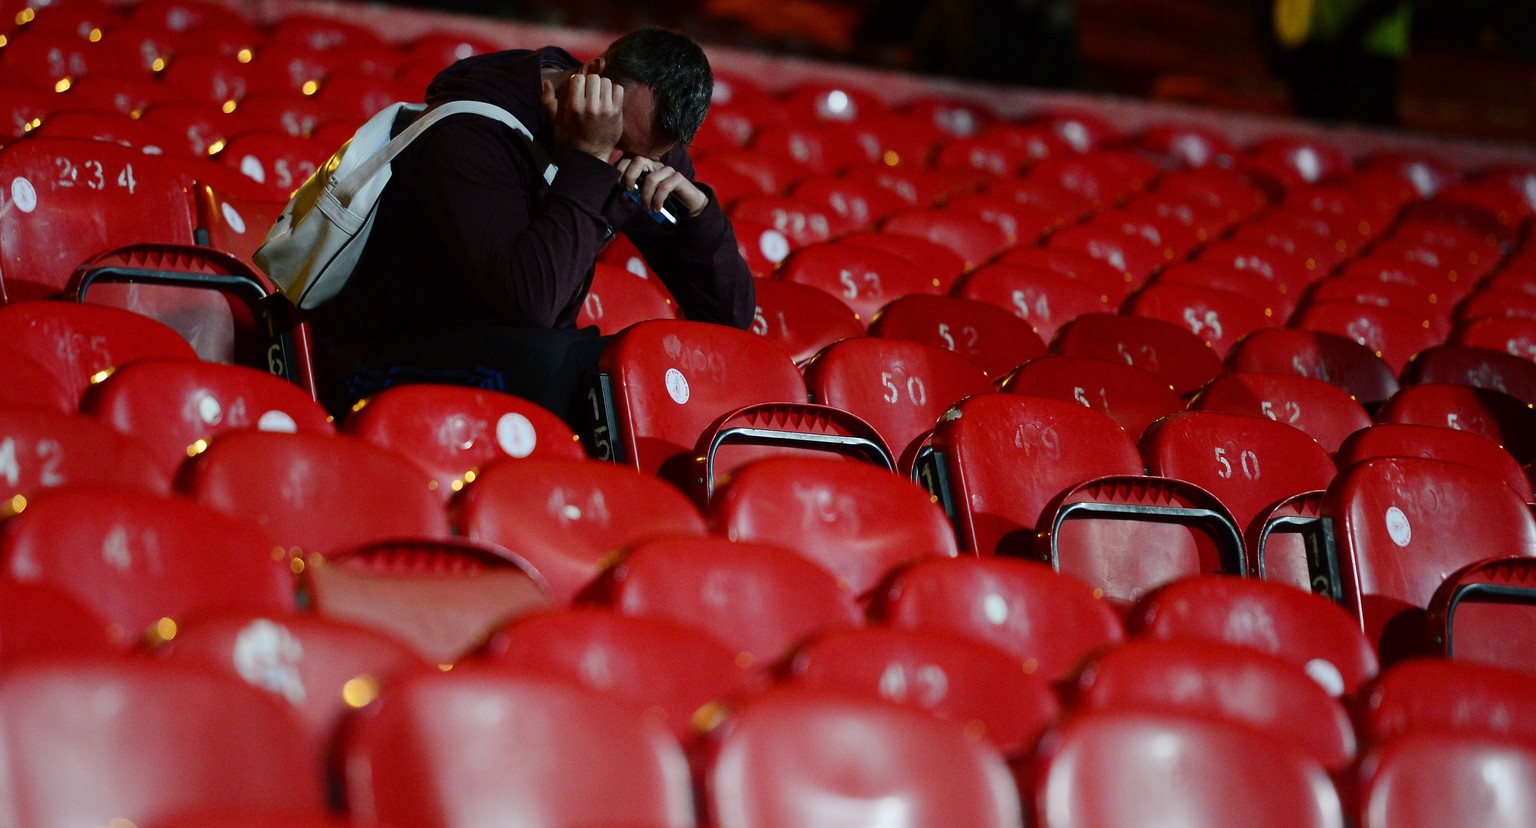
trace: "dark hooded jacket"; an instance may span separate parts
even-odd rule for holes
[[[401,341],[442,332],[497,325],[534,328],[572,327],[586,295],[597,255],[617,230],[627,234],[677,301],[685,318],[746,328],[752,322],[755,299],[752,277],[737,248],[734,232],[710,189],[710,205],[699,216],[681,218],[677,225],[659,224],[618,191],[619,170],[585,153],[555,148],[553,123],[540,101],[542,69],[574,69],[581,62],[560,48],[485,54],[459,61],[438,74],[427,90],[428,105],[465,98],[486,101],[507,109],[531,131],[537,148],[508,126],[476,114],[456,114],[429,129],[391,163],[392,177],[381,197],[371,235],[358,267],[343,293],[313,314],[312,325],[323,354],[346,363],[374,357]],[[677,146],[661,159],[692,179],[695,171],[685,147]],[[543,175],[551,160],[559,169],[551,185]]]

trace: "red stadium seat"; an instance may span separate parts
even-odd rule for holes
[[[832,176],[810,176],[795,183],[789,192],[793,197],[807,203],[830,209],[829,218],[833,220],[833,234],[838,235],[848,232],[870,231],[885,216],[910,207],[910,203],[892,190],[875,183]]]
[[[1447,576],[1430,600],[1428,625],[1431,641],[1446,658],[1509,667],[1536,676],[1536,659],[1531,633],[1536,611],[1536,560],[1517,556],[1492,558],[1465,566]]]
[[[1123,310],[1130,315],[1161,320],[1187,328],[1202,339],[1220,357],[1224,358],[1234,343],[1243,336],[1261,328],[1277,326],[1282,321],[1274,317],[1272,309],[1257,304],[1248,296],[1216,288],[1192,286],[1155,280],[1128,297]]]
[[[1338,275],[1324,279],[1310,286],[1305,300],[1307,305],[1341,302],[1377,306],[1390,309],[1428,323],[1428,329],[1437,337],[1443,339],[1450,331],[1450,308],[1439,305],[1437,296],[1422,293],[1419,289],[1392,282],[1385,282],[1365,276]]]
[[[925,274],[932,277],[935,290],[920,289],[906,290],[901,293],[946,293],[968,267],[965,257],[948,246],[916,235],[877,231],[848,234],[839,239],[842,244],[876,251],[892,253],[915,265]]]
[[[1405,456],[1452,461],[1480,469],[1500,479],[1521,497],[1529,502],[1533,499],[1532,484],[1525,471],[1517,461],[1497,443],[1478,433],[1430,425],[1386,422],[1358,431],[1346,438],[1335,457],[1342,468],[1376,457]]]
[[[350,437],[237,430],[219,437],[204,451],[188,460],[177,483],[186,494],[220,511],[254,522],[279,546],[294,554],[326,554],[372,541],[403,537],[440,537],[448,534],[448,522],[440,499],[430,487],[431,475],[403,456]]]
[[[1230,166],[1237,152],[1232,143],[1220,133],[1190,122],[1178,123],[1153,123],[1135,137],[1136,145],[1153,153],[1177,162],[1187,168],[1201,168],[1209,166]]]
[[[1334,696],[1352,696],[1377,674],[1380,665],[1374,648],[1361,632],[1356,621],[1331,600],[1284,584],[1208,575],[1174,581],[1147,594],[1128,615],[1127,625],[1133,637],[1173,640],[1214,641],[1253,649],[1291,662]]]
[[[973,739],[965,727],[891,702],[844,693],[797,688],[780,688],[735,706],[713,739],[702,773],[705,817],[715,828],[744,828],[774,825],[828,825],[850,819],[859,824],[882,822],[903,825],[964,825],[970,828],[1005,828],[1021,824],[1019,794],[1010,782],[1002,758],[994,749]]]
[[[1344,824],[1341,801],[1325,769],[1297,747],[1246,726],[1203,715],[1108,711],[1073,718],[1045,736],[1021,785],[1035,809],[1033,825],[1043,828],[1086,828],[1090,826],[1179,824],[1191,828],[1243,825],[1253,828],[1330,828]]]
[[[234,676],[252,686],[268,692],[291,708],[305,729],[314,757],[327,762],[343,721],[351,710],[365,705],[394,679],[410,671],[424,671],[435,668],[400,642],[374,630],[314,614],[293,612],[264,614],[224,612],[181,625],[172,636],[154,650],[156,655],[175,663],[198,665]]]
[[[1054,683],[1069,677],[1085,659],[1124,640],[1125,632],[1119,616],[1099,594],[1082,582],[1035,562],[999,557],[966,558],[917,562],[895,572],[871,600],[870,617],[874,624],[906,629],[956,634],[997,648],[1009,655],[1024,671]]]
[[[232,431],[248,429],[287,433],[300,432],[330,435],[336,432],[325,410],[299,387],[276,376],[247,367],[172,358],[148,358],[118,366],[87,390],[80,404],[80,411],[95,417],[150,448],[168,477],[173,478],[184,461],[215,437]]]
[[[29,583],[8,576],[0,580],[0,655],[8,664],[34,656],[63,656],[77,654],[107,655],[131,643],[113,633],[107,622],[63,589],[40,583]]]
[[[265,189],[272,199],[288,199],[336,149],[335,145],[313,138],[289,135],[276,129],[244,131],[233,135],[213,157],[218,162],[241,173]]]
[[[1536,362],[1501,351],[1462,345],[1437,345],[1420,352],[1408,363],[1403,372],[1402,381],[1406,386],[1426,382],[1464,385],[1496,391],[1515,397],[1528,404],[1536,404]]]
[[[479,645],[492,628],[520,615],[544,609],[549,605],[544,579],[523,558],[500,547],[461,538],[406,538],[368,541],[309,560],[303,571],[302,588],[314,613],[331,619],[361,625],[394,638],[432,665],[451,665]]]
[[[454,504],[454,526],[460,535],[510,549],[540,573],[553,603],[566,604],[599,573],[613,550],[654,535],[703,535],[706,531],[705,519],[685,495],[658,479],[615,464],[533,459],[495,461],[481,471]]]
[[[1019,244],[1034,245],[1047,233],[1065,226],[1066,220],[1052,210],[1018,202],[1003,195],[987,193],[957,195],[945,200],[944,209],[969,213],[998,226],[1014,239],[1009,248]]]
[[[391,825],[464,826],[487,820],[500,824],[627,824],[677,826],[694,824],[687,763],[677,741],[662,727],[621,702],[574,683],[549,678],[515,677],[484,667],[418,676],[386,690],[375,707],[359,717],[346,734],[343,750],[344,786],[352,824],[359,828]]]
[[[132,643],[170,630],[192,618],[231,607],[270,612],[290,611],[296,607],[295,585],[285,555],[274,556],[273,542],[255,527],[185,499],[138,492],[87,487],[58,490],[33,500],[0,531],[0,553],[13,577],[62,588],[113,626],[115,636]]]
[[[168,493],[172,482],[147,447],[138,441],[92,418],[27,407],[2,407],[0,411],[0,504],[9,501],[12,509],[45,490],[68,485],[96,485],[127,488],[154,493]]]
[[[952,633],[890,627],[870,627],[820,635],[799,648],[785,665],[780,679],[801,687],[850,692],[909,705],[982,732],[990,743],[1009,756],[1030,748],[1041,731],[1058,717],[1060,705],[1048,682],[1038,674],[1025,673],[1004,651]]]
[[[1536,523],[1524,501],[1496,478],[1478,470],[1452,462],[1418,458],[1390,457],[1373,459],[1342,470],[1325,495],[1323,516],[1332,520],[1347,607],[1360,619],[1368,637],[1380,646],[1385,657],[1422,647],[1425,615],[1433,594],[1451,571],[1493,554],[1536,556]]]
[[[596,326],[603,335],[611,335],[636,322],[652,319],[674,319],[678,317],[678,309],[663,285],[649,277],[636,275],[620,267],[600,262],[595,265],[592,283],[577,319],[577,327]]]
[[[894,253],[839,242],[799,248],[785,260],[775,277],[820,288],[847,304],[865,324],[887,303],[902,296],[914,293],[939,293],[940,274],[929,274],[907,259]]]
[[[797,458],[768,458],[741,467],[711,501],[708,517],[713,531],[735,541],[772,544],[795,550],[834,574],[845,588],[862,597],[871,592],[890,570],[909,561],[929,557],[955,557],[958,553],[954,534],[942,510],[936,507],[927,493],[906,479],[866,465]]]
[[[994,265],[1021,265],[1043,269],[1069,277],[1088,286],[1099,293],[1100,302],[1116,308],[1140,283],[1134,276],[1116,268],[1110,264],[1085,252],[1059,247],[1028,247],[1020,245],[996,258]],[[1056,318],[1058,325],[1065,322],[1067,318],[1058,314]]]
[[[1360,801],[1358,821],[1360,828],[1424,828],[1453,825],[1516,826],[1536,819],[1536,745],[1471,734],[1443,733],[1414,733],[1387,742],[1363,759],[1356,784]]]
[[[1320,380],[1339,387],[1371,410],[1398,391],[1399,383],[1394,371],[1384,360],[1354,340],[1334,334],[1290,328],[1265,328],[1254,331],[1236,343],[1224,362],[1229,372],[1290,374]]]
[[[1185,328],[1160,319],[1104,313],[1081,315],[1059,329],[1050,346],[1050,353],[1071,356],[1088,357],[1123,363],[1149,371],[1168,381],[1180,396],[1188,396],[1222,373],[1221,360],[1203,340]]]
[[[1092,285],[1044,268],[1020,264],[995,263],[978,268],[962,277],[952,288],[951,296],[987,302],[1012,313],[1031,325],[1041,339],[1049,341],[1060,327],[1068,321],[1083,314],[1110,311],[1103,294]]]
[[[1048,247],[1086,254],[1111,266],[1124,277],[1128,284],[1139,285],[1172,260],[1160,247],[1143,238],[1125,233],[1117,227],[1089,224],[1071,225],[1053,234],[1045,241]]]
[[[737,654],[716,639],[685,624],[659,618],[630,616],[599,609],[582,607],[544,611],[523,616],[496,629],[476,652],[462,662],[462,666],[484,667],[516,676],[549,676],[571,681],[630,704],[637,712],[660,719],[681,742],[690,742],[697,731],[696,716],[707,714],[711,704],[748,693],[760,683],[759,673],[737,661]]]
[[[1190,410],[1218,412],[1267,418],[1296,428],[1315,439],[1330,454],[1337,451],[1343,440],[1353,432],[1371,425],[1371,418],[1362,405],[1344,390],[1321,380],[1292,374],[1273,374],[1253,372],[1234,372],[1218,377],[1205,386],[1190,403]]]
[[[852,137],[852,131],[846,124],[825,122],[797,121],[792,119],[783,123],[766,125],[754,131],[750,145],[753,151],[787,159],[802,169],[806,175],[825,175],[838,173],[848,168],[878,161],[878,150],[873,154]]]
[[[197,223],[195,233],[206,238],[202,243],[209,247],[249,259],[262,244],[268,232],[286,207],[288,202],[267,195],[252,197],[224,186],[204,183],[194,190]]]
[[[1427,425],[1472,432],[1500,444],[1523,466],[1536,461],[1536,415],[1529,405],[1509,395],[1487,389],[1439,383],[1423,383],[1403,388],[1389,399],[1376,414],[1377,422]]]
[[[1287,286],[1267,279],[1255,272],[1206,262],[1179,262],[1170,265],[1150,281],[1146,287],[1161,285],[1177,285],[1236,294],[1243,297],[1273,325],[1282,324],[1293,312],[1299,297],[1289,295]]]
[[[1020,364],[1045,352],[1045,344],[1029,323],[1002,309],[985,302],[953,296],[934,296],[917,293],[894,300],[877,312],[869,327],[869,334],[875,337],[913,341],[944,348],[962,355],[986,371],[990,377],[1000,378]]]
[[[323,814],[323,781],[319,759],[309,752],[298,723],[283,704],[238,679],[202,668],[156,663],[147,659],[79,660],[53,659],[11,666],[0,680],[0,707],[7,711],[0,723],[7,744],[27,761],[8,766],[6,791],[0,800],[4,820],[17,825],[106,825],[116,818],[147,826],[195,809],[266,813],[271,824],[288,824],[287,814]]]
[[[1521,671],[1491,665],[1434,658],[1422,658],[1394,665],[1366,687],[1356,702],[1356,725],[1364,747],[1387,743],[1396,738],[1416,733],[1455,733],[1531,742],[1536,736],[1536,679]]]
[[[1269,203],[1266,192],[1236,170],[1215,165],[1208,165],[1201,168],[1164,174],[1156,183],[1155,192],[1168,196],[1190,200],[1208,209],[1217,210],[1225,214],[1230,225],[1252,218]]]
[[[942,245],[960,255],[964,261],[963,270],[970,270],[990,260],[1019,241],[1019,236],[973,212],[944,207],[940,208],[917,208],[900,211],[890,215],[879,223],[881,233],[915,237]]]
[[[848,229],[841,226],[834,228],[835,214],[831,207],[791,196],[773,195],[744,195],[734,200],[728,210],[730,218],[770,226],[784,235],[794,249],[830,240]]]
[[[1354,759],[1357,740],[1348,714],[1342,703],[1298,666],[1286,660],[1245,647],[1207,640],[1178,639],[1172,640],[1134,639],[1106,652],[1085,666],[1069,692],[1069,707],[1077,714],[1111,711],[1204,715],[1252,727],[1279,741],[1288,742],[1328,770],[1344,770]]]
[[[1087,225],[1108,228],[1151,243],[1167,261],[1183,260],[1205,241],[1200,231],[1174,217],[1165,217],[1151,210],[1122,208],[1101,212],[1088,220]]]
[[[465,486],[482,468],[501,457],[585,459],[586,455],[571,428],[553,414],[531,402],[507,394],[464,387],[427,384],[413,384],[389,388],[359,403],[341,424],[344,433],[404,455],[432,473],[436,490],[446,500]]]
[[[736,234],[738,251],[747,263],[750,271],[755,277],[766,278],[773,275],[793,250],[789,241],[783,233],[769,225],[738,218],[732,224]]]
[[[1002,380],[999,390],[1022,395],[1067,400],[1104,413],[1120,425],[1133,440],[1139,440],[1147,427],[1160,418],[1183,409],[1184,405],[1167,382],[1156,375],[1133,366],[1090,358],[1047,355],[1026,362]]]
[[[755,285],[757,305],[751,330],[780,346],[798,365],[802,365],[820,350],[842,339],[861,336],[865,333],[865,326],[850,308],[836,297],[820,288],[796,282],[774,279],[759,279]]]
[[[1449,341],[1455,344],[1501,351],[1536,362],[1536,320],[1509,316],[1481,316],[1464,322],[1457,326]]]
[[[739,664],[770,667],[779,661],[805,637],[825,631],[860,627],[864,616],[854,595],[830,572],[791,550],[767,544],[731,541],[720,537],[660,537],[635,543],[584,592],[584,599],[627,615],[664,618],[687,624],[726,643],[737,655]]]
[[[1200,250],[1194,261],[1256,274],[1285,287],[1286,294],[1300,298],[1308,285],[1325,276],[1325,271],[1314,264],[1311,268],[1305,260],[1280,248],[1258,242],[1227,239],[1210,243]]]
[[[78,406],[78,394],[66,389],[65,383],[40,361],[8,345],[0,345],[0,366],[4,367],[0,374],[0,406],[10,407],[15,406],[43,409],[60,413],[74,413]]]

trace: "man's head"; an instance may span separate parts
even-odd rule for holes
[[[651,148],[668,147],[675,143],[691,143],[704,119],[711,101],[713,84],[712,72],[702,49],[686,36],[662,28],[645,28],[627,34],[612,43],[594,63],[602,75],[625,85],[626,148],[627,153],[649,155],[645,147],[637,146],[646,136],[638,135],[631,121],[648,114],[651,122],[644,124]]]

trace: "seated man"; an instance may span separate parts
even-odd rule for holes
[[[584,64],[560,48],[506,51],[463,59],[438,74],[426,92],[428,106],[459,99],[483,100],[506,109],[528,128],[534,140],[492,118],[458,113],[427,130],[392,162],[392,176],[380,199],[373,228],[355,273],[340,295],[311,314],[325,403],[337,415],[360,398],[396,384],[431,381],[501,390],[535,401],[575,424],[583,375],[594,371],[604,341],[593,328],[574,328],[600,250],[619,230],[627,234],[678,302],[684,318],[747,328],[754,317],[753,279],[737,248],[734,233],[711,189],[695,181],[687,146],[704,119],[712,96],[712,73],[702,49],[681,34],[645,28],[617,39],[602,55]],[[654,215],[671,197],[673,222]]]

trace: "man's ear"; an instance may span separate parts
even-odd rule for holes
[[[544,79],[541,85],[541,102],[544,107],[552,119],[556,118],[558,113],[558,100],[553,83],[550,80]]]
[[[606,67],[606,59],[602,56],[598,56],[587,62],[579,71],[584,74],[588,74],[601,76]]]

